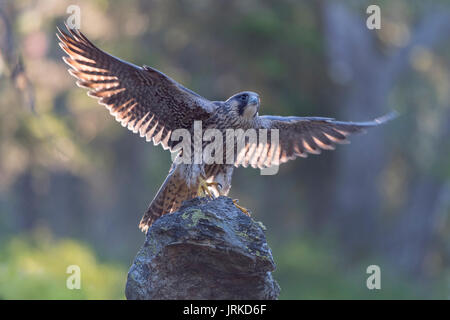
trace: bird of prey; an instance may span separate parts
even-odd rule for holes
[[[202,121],[202,132],[212,128],[224,132],[228,129],[278,129],[278,142],[273,144],[270,138],[255,144],[245,140],[240,150],[236,150],[232,163],[173,163],[166,178],[141,220],[139,226],[145,233],[155,220],[164,214],[175,212],[184,201],[200,195],[227,195],[231,187],[233,169],[240,166],[258,168],[266,168],[286,162],[297,157],[307,157],[308,153],[319,154],[322,149],[334,149],[335,144],[346,143],[349,135],[383,123],[394,117],[392,113],[369,122],[344,122],[322,117],[290,117],[259,115],[260,99],[257,93],[246,91],[235,94],[225,101],[211,101],[186,88],[161,72],[148,66],[140,67],[115,57],[99,49],[78,30],[68,28],[68,34],[58,29],[59,44],[68,56],[62,58],[70,66],[69,73],[78,79],[77,85],[88,89],[88,95],[97,99],[100,104],[104,105],[120,124],[156,145],[161,144],[164,149],[177,152],[176,141],[172,141],[171,136],[178,129],[184,129],[193,134],[195,121]],[[236,206],[246,213],[245,208],[239,206],[234,199]]]

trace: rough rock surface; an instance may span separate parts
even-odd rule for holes
[[[146,241],[138,253],[129,271],[126,287],[126,299],[277,299],[280,289],[271,274],[275,267],[271,252],[266,242],[262,224],[251,219],[235,207],[230,198],[220,197],[213,200],[198,198],[185,202],[178,212],[165,215],[156,221],[146,234]]]

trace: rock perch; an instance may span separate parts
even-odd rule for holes
[[[145,243],[138,253],[129,271],[126,287],[126,299],[277,299],[280,289],[270,273],[276,269],[271,252],[266,241],[262,224],[251,219],[234,206],[231,199],[226,197],[220,197],[213,200],[198,198],[185,202],[177,212],[163,216],[154,223],[147,233]]]

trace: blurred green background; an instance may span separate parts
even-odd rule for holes
[[[140,218],[162,182],[170,166],[170,154],[147,143],[115,122],[106,110],[85,94],[67,72],[54,32],[68,18],[67,7],[73,3],[81,8],[81,30],[99,47],[114,55],[139,65],[146,64],[161,70],[187,87],[212,100],[223,100],[238,91],[247,90],[258,92],[262,100],[261,114],[323,116],[352,121],[370,120],[395,108],[402,115],[395,121],[353,139],[350,146],[338,146],[337,150],[283,164],[276,176],[261,176],[257,170],[240,168],[235,171],[231,195],[253,211],[254,217],[264,223],[277,267],[274,276],[281,286],[281,299],[376,299],[431,298],[448,299],[450,295],[450,179],[450,3],[446,1],[255,1],[209,1],[203,0],[157,1],[132,0],[122,1],[0,0],[0,299],[123,299],[127,270],[144,239],[137,227]],[[82,273],[81,290],[68,290],[66,268],[73,264],[79,265]],[[368,30],[366,9],[372,3],[381,7],[381,30]],[[366,268],[373,263],[381,268],[381,290],[368,290]]]

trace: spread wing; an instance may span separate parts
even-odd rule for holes
[[[89,89],[88,95],[99,99],[99,103],[105,106],[115,118],[119,122],[133,132],[138,133],[148,141],[152,140],[155,145],[161,143],[164,149],[171,148],[177,143],[171,141],[170,137],[173,130],[182,128],[189,129],[195,120],[205,120],[216,107],[213,103],[179,84],[175,81],[157,70],[146,66],[140,67],[114,57],[101,50],[91,43],[81,32],[68,28],[69,34],[65,33],[58,28],[59,34],[56,35],[60,41],[59,45],[69,56],[62,59],[70,66],[69,73],[78,79],[77,85]]]
[[[238,154],[235,164],[235,166],[241,165],[245,167],[249,165],[255,168],[265,168],[283,163],[301,156],[305,158],[310,154],[320,154],[322,149],[329,150],[333,150],[336,144],[349,143],[347,139],[348,136],[355,133],[364,132],[367,128],[379,125],[396,117],[396,113],[393,112],[369,122],[348,122],[336,121],[332,118],[310,117],[291,117],[269,116],[259,116],[259,129],[267,129],[267,139],[261,139],[261,131],[258,129],[258,142],[254,143],[246,142]],[[272,134],[271,129],[277,129],[279,139],[274,139],[272,144]]]

